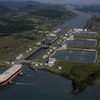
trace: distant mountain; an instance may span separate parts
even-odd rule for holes
[[[76,5],[75,10],[77,10],[85,12],[100,12],[100,4],[95,4],[93,5],[87,5],[77,6]]]
[[[23,1],[25,0],[17,1],[18,0],[14,1],[6,1],[2,0],[4,1],[0,1],[0,5],[4,5],[7,6],[12,7],[16,8],[14,7],[27,9],[40,8],[46,8],[44,9],[49,8],[62,10],[63,9],[64,11],[64,7],[61,5],[54,4],[46,3],[42,3],[35,1]]]
[[[12,11],[12,9],[11,8],[4,5],[0,5],[0,13],[6,13]]]
[[[41,4],[32,4],[32,3],[24,7],[20,7],[20,9],[26,10],[30,10],[33,9],[31,10],[36,9],[41,9],[46,8],[44,9],[48,8],[48,6]]]
[[[43,3],[38,2],[34,1],[0,1],[0,5],[4,5],[7,6],[20,8],[28,6],[28,5],[32,5],[36,7],[37,5],[37,7],[44,6],[46,5]]]
[[[35,16],[33,15],[45,17],[51,19],[59,18],[65,14],[66,13],[58,10],[52,9],[41,9],[33,12],[30,12],[30,16],[31,15]]]

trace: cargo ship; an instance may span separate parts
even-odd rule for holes
[[[53,31],[54,34],[58,35],[62,30],[63,29],[58,28],[58,29]]]
[[[12,81],[16,76],[22,72],[22,64],[16,64],[14,65],[1,74],[0,75],[0,86],[5,85],[12,82]]]

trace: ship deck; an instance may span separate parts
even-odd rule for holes
[[[1,83],[7,80],[18,71],[22,68],[22,65],[20,64],[16,64],[14,65],[1,74],[0,75],[0,83]]]

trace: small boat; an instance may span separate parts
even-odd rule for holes
[[[24,76],[24,74],[22,72],[18,75],[23,76]]]

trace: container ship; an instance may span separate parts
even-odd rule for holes
[[[22,64],[16,64],[14,65],[1,74],[0,75],[0,86],[5,85],[12,82],[12,81],[16,76],[22,72]]]

